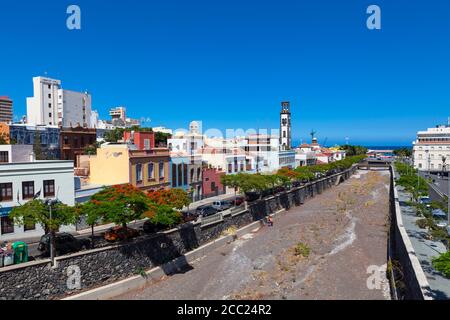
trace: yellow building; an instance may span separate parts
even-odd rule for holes
[[[113,185],[129,183],[143,190],[150,190],[165,189],[170,187],[170,158],[168,149],[134,150],[127,144],[105,144],[97,149],[97,155],[90,158],[89,170],[90,174],[89,183],[97,185]]]

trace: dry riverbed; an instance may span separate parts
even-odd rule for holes
[[[379,281],[371,282],[375,287],[368,286],[368,279],[372,274],[368,274],[368,267],[373,266],[382,266],[386,263],[389,201],[389,174],[386,170],[374,172],[360,172],[344,183],[325,192],[308,201],[302,206],[276,216],[274,228],[263,227],[257,232],[245,236],[230,244],[220,248],[192,264],[184,273],[176,274],[148,284],[145,288],[122,295],[116,299],[389,299],[389,290],[385,274],[381,272]]]

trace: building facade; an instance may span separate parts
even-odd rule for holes
[[[189,156],[184,153],[180,153],[176,154],[172,152],[170,153],[171,161],[171,188],[177,188],[182,189],[190,193],[194,201],[201,199],[203,195],[202,185],[203,173],[203,165],[202,160],[200,156]]]
[[[221,182],[221,177],[225,175],[225,173],[214,168],[204,168],[203,171],[202,189],[204,198],[207,198],[215,196],[226,193],[226,188]]]
[[[73,161],[37,161],[35,162],[27,162],[0,164],[0,241],[19,240],[24,240],[28,238],[41,237],[44,233],[42,226],[37,225],[19,226],[15,225],[9,215],[13,207],[23,204],[31,200],[40,191],[40,199],[56,199],[68,205],[73,206],[75,197]],[[61,231],[75,231],[75,226],[68,226],[61,228]]]
[[[34,145],[38,137],[41,147],[41,155],[35,155],[47,160],[53,160],[60,159],[60,129],[56,126],[36,126],[24,124],[12,124],[0,123],[0,133],[4,134],[8,137],[7,142],[20,145]]]
[[[34,161],[35,157],[33,150],[33,146],[29,145],[0,145],[0,163],[14,163],[27,162]]]
[[[436,172],[449,171],[450,167],[450,125],[442,125],[434,128],[430,128],[425,131],[419,131],[417,135],[417,140],[412,144],[414,145],[413,152],[414,167],[419,170],[422,171]]]
[[[112,185],[125,184],[129,183],[143,190],[153,190],[166,189],[170,187],[170,158],[168,149],[137,150],[126,144],[103,144],[97,151],[97,156],[90,156],[89,183],[96,185]]]
[[[11,123],[13,120],[13,102],[9,97],[5,96],[0,96],[0,122]]]
[[[60,134],[60,148],[61,160],[70,160],[74,161],[75,169],[78,165],[78,161],[77,156],[85,154],[85,149],[86,147],[95,145],[97,138],[96,130],[83,127],[78,127],[74,128],[62,128]]]
[[[58,90],[58,126],[63,127],[74,127],[78,126],[90,128],[94,128],[91,117],[92,117],[92,98],[90,94],[86,92],[84,93],[66,90]]]
[[[132,132],[126,131],[125,130],[123,138],[124,142],[132,144],[134,144],[138,150],[150,150],[155,148],[155,133],[153,132],[147,132],[141,131],[143,132],[136,131],[138,132],[130,131]]]

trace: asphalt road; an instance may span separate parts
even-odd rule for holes
[[[270,228],[266,226],[212,252],[188,266],[183,272],[152,281],[144,288],[115,298],[119,300],[124,299],[152,300],[175,299],[201,300],[208,299],[310,299],[379,300],[390,299],[389,290],[385,269],[387,244],[387,227],[389,204],[389,172],[365,172],[309,200],[302,206],[276,216],[274,227]],[[372,272],[374,281],[369,278],[368,270]],[[309,253],[305,253],[305,248],[309,249]]]

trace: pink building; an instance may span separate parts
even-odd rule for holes
[[[225,193],[225,187],[222,185],[221,180],[221,176],[225,175],[225,173],[213,168],[209,169],[210,168],[205,168],[204,170],[203,168],[203,173],[202,188],[204,197],[209,197],[214,196]]]

